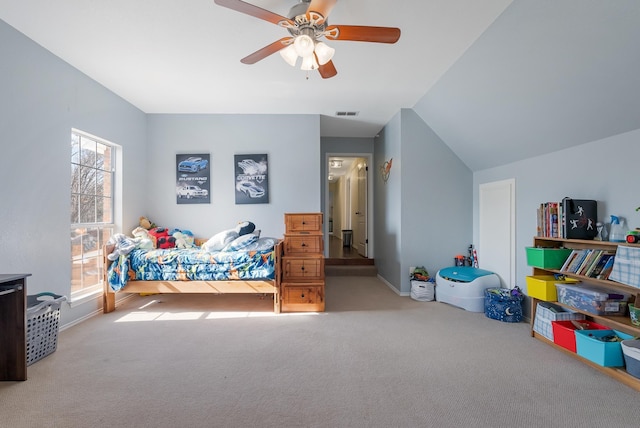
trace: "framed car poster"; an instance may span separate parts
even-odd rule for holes
[[[203,204],[210,203],[210,154],[176,154],[176,198],[177,204]]]
[[[254,154],[250,155],[234,155],[235,175],[235,194],[236,204],[252,204],[269,203],[268,182],[268,165],[267,154]]]

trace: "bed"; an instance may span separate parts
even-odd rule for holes
[[[120,255],[114,262],[107,257],[115,250],[115,245],[107,244],[104,248],[104,276],[103,313],[114,312],[116,293],[198,293],[219,294],[242,293],[247,294],[272,295],[275,313],[280,313],[280,304],[281,258],[283,249],[282,240],[271,238],[270,245],[265,246],[263,237],[260,241],[264,245],[236,251],[210,252],[198,246],[185,249],[135,249],[126,255]]]

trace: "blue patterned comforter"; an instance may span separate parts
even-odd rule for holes
[[[142,280],[146,281],[159,280],[171,281],[218,280],[243,280],[266,279],[270,280],[275,278],[275,253],[273,245],[266,248],[261,248],[228,252],[208,252],[199,248],[187,249],[163,249],[147,250],[135,249],[126,255],[122,255],[110,265],[108,272],[108,282],[111,289],[117,291],[125,287],[128,280]]]

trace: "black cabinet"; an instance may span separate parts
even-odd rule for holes
[[[0,381],[21,381],[27,379],[26,345],[26,278],[31,274],[0,274]]]

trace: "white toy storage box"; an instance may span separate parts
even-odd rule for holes
[[[472,312],[484,312],[484,290],[488,288],[493,288],[500,287],[500,279],[495,273],[485,270],[477,268],[465,266],[460,267],[456,266],[442,269],[438,271],[436,278],[436,301],[450,304]]]

